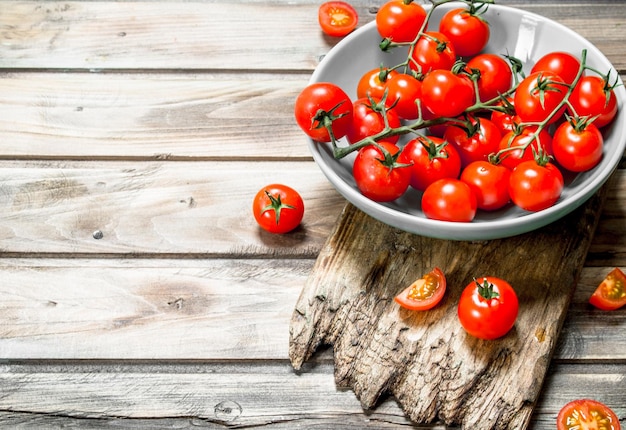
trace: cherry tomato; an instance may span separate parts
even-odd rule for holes
[[[395,74],[388,79],[386,84],[387,94],[386,102],[388,106],[393,106],[393,109],[401,119],[406,119],[410,120],[419,118],[419,110],[415,100],[420,99],[422,82],[410,75],[406,74]]]
[[[525,210],[534,212],[545,209],[553,205],[559,198],[562,192],[564,185],[564,180],[562,174],[554,164],[550,163],[540,163],[535,160],[524,161],[514,168],[510,176],[509,185],[509,193],[513,202],[518,206]]]
[[[443,297],[446,290],[446,279],[444,274],[439,268],[435,267],[432,271],[426,274],[421,278],[417,280],[395,297],[395,301],[401,306],[409,310],[421,311],[431,309],[439,303]]]
[[[331,138],[324,123],[332,124],[331,129],[336,139],[340,139],[346,135],[352,123],[353,104],[348,95],[337,85],[330,83],[313,83],[304,88],[295,100],[295,118],[297,123],[304,132],[313,139],[320,142],[330,142]]]
[[[471,118],[469,124],[469,128],[462,127],[457,124],[449,125],[444,134],[444,139],[456,147],[459,152],[463,167],[474,161],[481,160],[488,160],[489,155],[497,152],[499,147],[502,136],[496,125],[488,119],[484,118]]]
[[[348,3],[341,1],[330,1],[321,4],[318,10],[318,20],[323,32],[330,36],[337,37],[341,37],[345,36],[354,30],[358,23],[358,14],[354,8]]]
[[[465,167],[461,174],[460,179],[469,185],[477,199],[477,207],[482,210],[491,211],[499,209],[505,206],[510,200],[508,189],[509,179],[511,171],[505,167],[499,164],[494,164],[487,161],[474,161]]]
[[[583,117],[583,116],[594,117],[594,125],[599,128],[603,127],[611,122],[617,114],[617,100],[614,92],[605,79],[597,76],[583,76],[574,88],[569,98],[569,100],[575,111],[576,115]]]
[[[400,166],[396,165],[395,160],[386,159],[382,151],[374,145],[368,145],[358,151],[353,166],[353,176],[357,186],[363,195],[376,202],[385,202],[392,201],[400,197],[407,189],[409,185],[411,171],[408,166]],[[392,143],[386,141],[382,141],[377,144],[387,150],[390,155],[396,155],[400,150],[397,146]]]
[[[426,18],[426,12],[424,8],[415,1],[408,3],[403,0],[390,0],[383,4],[379,9],[376,15],[376,24],[379,34],[384,38],[389,38],[394,42],[398,43],[411,42],[415,40]]]
[[[626,305],[626,275],[618,268],[614,268],[599,285],[591,297],[589,301],[592,305],[599,309],[606,310],[616,310]]]
[[[444,178],[434,182],[427,187],[422,196],[421,204],[424,215],[428,218],[438,220],[456,222],[470,222],[474,219],[477,208],[477,204],[476,197],[469,186],[465,183],[457,179],[451,178]]]
[[[602,158],[603,152],[603,136],[594,124],[583,121],[572,119],[561,124],[555,131],[552,144],[554,157],[557,163],[562,167],[567,170],[575,172],[581,172],[589,170],[596,166]]]
[[[564,82],[571,85],[574,81],[581,65],[579,59],[570,53],[564,52],[550,52],[541,57],[533,66],[531,70],[531,74],[538,72],[551,72],[561,77]]]
[[[456,55],[467,57],[477,55],[486,45],[490,36],[490,30],[486,21],[477,15],[472,13],[468,9],[458,8],[449,11],[445,13],[440,22],[439,31],[443,34],[447,36],[454,46]]]
[[[292,231],[301,223],[304,213],[304,205],[303,200],[297,191],[290,187],[282,184],[270,184],[258,191],[254,198],[252,208],[254,216],[259,226],[271,233],[286,233]]]
[[[434,136],[421,136],[408,142],[404,147],[397,161],[402,164],[411,164],[411,176],[410,185],[417,190],[423,191],[432,183],[439,179],[448,178],[458,178],[461,171],[461,159],[456,149],[451,145],[439,138]]]
[[[458,116],[475,103],[475,92],[471,80],[466,77],[456,74],[448,70],[434,70],[428,73],[422,82],[422,102],[424,107],[436,117],[444,117],[453,118]]]
[[[426,31],[419,39],[415,45],[411,57],[410,67],[414,70],[425,74],[431,71],[440,69],[451,70],[456,60],[456,55],[453,44],[446,36],[439,32],[431,31]]]
[[[570,402],[561,409],[557,417],[557,430],[620,430],[621,428],[618,417],[609,407],[598,401],[589,399],[578,399]]]
[[[562,78],[550,72],[536,72],[528,76],[519,83],[514,96],[514,103],[516,111],[523,122],[541,122],[547,119],[549,124],[557,121],[564,113],[566,106],[564,105],[558,111],[553,113],[559,105],[564,99],[567,92],[567,88]]]
[[[501,57],[494,54],[487,53],[480,54],[470,59],[467,63],[467,69],[472,73],[479,72],[479,77],[477,83],[480,98],[482,102],[487,102],[505,93],[511,89],[512,83],[513,73],[508,63]]]
[[[361,77],[357,85],[357,98],[366,98],[369,96],[378,99],[382,99],[384,95],[384,92],[388,82],[396,73],[395,71],[379,67],[368,71]]]
[[[352,123],[347,133],[347,139],[349,143],[354,144],[367,137],[372,136],[382,131],[385,127],[385,121],[383,113],[381,111],[383,105],[380,101],[372,98],[364,98],[356,100],[353,104],[353,114]],[[400,127],[401,123],[399,118],[393,110],[387,110],[386,115],[387,115],[388,125],[392,128]],[[399,136],[394,136],[386,140],[395,143],[399,140]]]
[[[517,296],[514,290],[508,282],[498,277],[488,276],[480,279],[476,279],[465,287],[460,297],[458,307],[458,317],[462,326],[469,334],[480,339],[493,340],[504,336],[511,330],[515,323],[518,314],[519,304]]]
[[[500,163],[511,170],[523,161],[533,160],[534,154],[540,152],[552,156],[553,154],[553,137],[544,129],[536,135],[537,128],[533,126],[529,126],[519,131],[512,131],[504,135],[501,140],[499,146]]]

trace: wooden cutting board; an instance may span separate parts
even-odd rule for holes
[[[391,394],[399,401],[408,417],[417,423],[441,422],[469,429],[523,429],[527,427],[553,353],[561,327],[595,230],[606,192],[607,185],[597,195],[563,219],[534,232],[500,240],[466,242],[434,239],[407,233],[381,223],[348,203],[320,254],[297,303],[291,320],[289,353],[293,367],[297,370],[321,345],[333,345],[336,386],[351,388],[365,409],[374,408],[381,395]],[[482,341],[467,335],[458,322],[456,308],[461,291],[474,278],[487,275],[502,277],[510,282],[518,294],[521,309],[515,327],[504,338],[493,341]],[[402,309],[392,301],[395,295],[437,265],[446,273],[448,289],[442,303],[428,312],[413,312]]]

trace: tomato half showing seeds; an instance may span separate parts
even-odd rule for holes
[[[433,270],[414,282],[402,292],[395,297],[395,301],[402,307],[407,309],[420,311],[430,309],[436,306],[442,299],[446,290],[446,279],[444,273],[436,266]]]
[[[490,340],[499,338],[507,334],[514,325],[518,314],[519,304],[517,296],[511,285],[507,281],[496,277],[488,276],[481,279],[476,279],[465,287],[461,295],[458,306],[458,317],[462,326],[470,335],[482,339]]]
[[[614,268],[605,278],[600,284],[592,295],[589,301],[594,307],[604,310],[615,310],[626,305],[626,275],[618,268]]]
[[[620,430],[621,428],[618,417],[609,407],[598,401],[589,399],[580,399],[569,402],[561,409],[557,417],[557,430]]]
[[[321,4],[318,11],[318,20],[323,32],[330,36],[337,37],[341,37],[345,36],[355,29],[358,23],[358,14],[350,4],[340,1],[332,1]]]
[[[272,184],[260,189],[254,198],[252,208],[254,216],[259,226],[271,233],[286,233],[295,229],[301,223],[304,213],[304,205],[303,200],[298,192],[292,188],[281,184]]]

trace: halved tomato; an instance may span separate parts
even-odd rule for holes
[[[614,268],[599,285],[588,301],[594,306],[602,310],[615,310],[625,305],[626,305],[626,275],[618,268]]]
[[[557,430],[620,430],[621,428],[618,417],[609,407],[597,401],[589,399],[580,399],[569,402],[562,408],[557,417]]]
[[[414,282],[402,292],[395,297],[395,301],[404,308],[411,310],[427,310],[432,308],[438,304],[442,299],[446,289],[446,279],[444,273],[436,266],[433,270]]]
[[[341,37],[345,36],[355,29],[358,23],[358,14],[354,8],[348,3],[341,1],[330,1],[320,5],[318,12],[318,20],[323,32],[330,36],[337,37]]]

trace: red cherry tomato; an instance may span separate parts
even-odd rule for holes
[[[596,166],[602,158],[603,152],[603,137],[597,127],[592,123],[584,124],[573,119],[562,124],[554,132],[552,147],[555,160],[560,166],[567,170],[575,172],[581,172],[589,170]]]
[[[446,290],[446,279],[444,274],[439,268],[435,267],[432,271],[426,274],[421,278],[417,280],[395,297],[395,301],[401,306],[409,310],[421,311],[431,309],[437,305],[442,299]]]
[[[436,220],[456,222],[470,222],[474,219],[477,208],[477,204],[476,197],[469,186],[465,183],[457,179],[449,178],[437,180],[427,187],[422,196],[421,204],[423,213],[427,218]]]
[[[382,99],[388,82],[396,73],[395,71],[379,67],[368,71],[361,77],[357,85],[357,99],[366,98],[369,96],[376,99]]]
[[[550,118],[548,122],[552,123],[560,119],[566,108],[565,104],[556,112],[554,112],[564,99],[567,92],[567,87],[561,77],[549,72],[537,72],[531,74],[521,81],[516,90],[514,97],[514,103],[517,114],[523,122],[541,122]]]
[[[425,74],[431,71],[440,69],[451,70],[456,60],[456,55],[453,44],[445,35],[439,32],[432,31],[428,31],[418,39],[412,52],[410,66],[412,69]]]
[[[594,118],[594,125],[599,128],[603,127],[611,122],[616,115],[618,110],[616,97],[614,91],[604,79],[597,76],[583,76],[574,88],[569,98],[571,104],[575,111],[576,115],[583,117],[585,116]]]
[[[580,61],[576,56],[566,52],[550,52],[541,57],[533,66],[531,70],[531,74],[538,72],[551,72],[561,77],[565,83],[572,84],[577,76],[580,66],[581,66]]]
[[[570,402],[561,409],[557,417],[557,430],[620,430],[621,428],[619,420],[614,411],[602,403],[591,399],[578,399]]]
[[[385,202],[392,201],[400,197],[408,189],[411,173],[409,167],[395,165],[392,160],[386,160],[382,150],[374,145],[368,145],[358,151],[353,166],[353,176],[357,186],[363,195],[376,202]],[[386,141],[382,141],[377,144],[387,150],[390,155],[396,155],[400,149],[395,145]]]
[[[535,136],[537,128],[532,126],[527,126],[520,132],[512,131],[504,135],[501,140],[499,146],[500,163],[511,170],[523,161],[533,160],[535,153],[543,152],[545,154],[552,156],[553,152],[552,136],[544,129]]]
[[[461,127],[456,124],[448,126],[444,134],[444,139],[456,147],[461,157],[462,166],[466,166],[473,161],[482,160],[488,160],[489,155],[498,151],[501,139],[501,133],[495,124],[488,119],[484,118],[476,119],[476,118],[470,119],[470,128]]]
[[[406,119],[410,120],[419,118],[419,110],[416,101],[420,98],[422,82],[410,75],[406,74],[395,74],[386,81],[387,96],[386,101],[388,106],[393,106],[393,109],[401,119]]]
[[[304,205],[303,200],[297,191],[290,187],[282,184],[270,184],[258,191],[254,198],[252,208],[253,214],[259,226],[271,233],[286,233],[292,231],[301,223],[304,213]]]
[[[394,42],[398,43],[411,42],[415,40],[426,18],[426,11],[419,3],[415,2],[408,3],[403,0],[390,0],[383,4],[379,9],[376,15],[376,24],[379,34],[384,38],[389,38]]]
[[[297,123],[304,132],[314,140],[321,142],[329,142],[331,139],[327,129],[323,126],[325,121],[330,122],[332,118],[332,124],[331,128],[336,139],[340,139],[346,135],[352,123],[353,108],[353,104],[349,97],[341,88],[334,84],[330,83],[315,83],[309,85],[303,89],[296,99],[295,104],[295,118]],[[322,116],[319,112],[323,112]]]
[[[354,30],[358,23],[358,14],[354,8],[348,3],[341,1],[331,1],[321,4],[318,10],[318,20],[323,32],[330,36],[337,37],[341,37],[345,36]]]
[[[353,114],[352,123],[347,134],[347,139],[349,143],[354,144],[367,137],[373,136],[382,131],[385,127],[385,118],[381,111],[382,107],[380,100],[365,98],[356,100],[353,104]],[[389,127],[394,128],[400,127],[401,123],[399,118],[393,110],[387,110],[386,113]],[[395,143],[399,140],[399,136],[394,136],[387,139],[390,143]]]
[[[509,193],[513,202],[518,206],[525,210],[534,212],[545,209],[553,205],[559,198],[562,192],[564,185],[564,180],[562,175],[558,168],[551,163],[540,164],[535,160],[525,161],[514,168],[510,176],[509,185]]]
[[[466,9],[460,8],[450,10],[444,14],[440,22],[439,31],[443,34],[447,36],[454,46],[456,55],[466,57],[477,55],[486,45],[490,36],[490,31],[489,26],[484,19]]]
[[[500,278],[488,276],[480,279],[476,279],[465,287],[461,295],[458,306],[458,318],[464,329],[471,335],[481,339],[492,340],[502,337],[508,333],[514,325],[518,314],[519,304],[517,296],[514,290],[508,282]]]
[[[469,185],[477,199],[477,207],[482,210],[491,211],[499,209],[505,206],[510,200],[508,189],[509,179],[511,171],[505,167],[499,164],[494,164],[487,161],[474,161],[465,167],[461,174],[460,179]]]
[[[600,310],[616,310],[626,305],[626,275],[618,268],[614,268],[598,286],[588,302]]]
[[[467,68],[471,73],[478,72],[479,76],[477,83],[480,98],[482,102],[487,102],[505,93],[511,89],[512,83],[513,73],[508,63],[501,57],[494,54],[487,53],[480,54],[470,59],[467,63]]]
[[[405,164],[410,164],[411,176],[410,185],[417,190],[423,191],[432,183],[439,179],[448,178],[458,178],[461,171],[461,160],[457,151],[454,147],[441,139],[434,136],[421,136],[408,142],[404,147],[398,159],[398,163]]]
[[[422,102],[424,107],[435,117],[444,117],[453,118],[458,116],[475,103],[475,92],[471,80],[466,77],[458,75],[448,70],[434,70],[428,73],[422,82]]]

